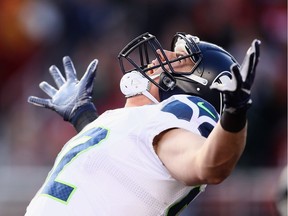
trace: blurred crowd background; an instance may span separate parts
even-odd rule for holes
[[[95,84],[93,100],[100,114],[106,110],[124,106],[124,99],[119,90],[119,82],[121,74],[117,58],[118,53],[131,39],[147,31],[155,35],[165,48],[169,50],[172,37],[176,32],[183,31],[199,37],[203,40],[215,43],[225,48],[241,63],[247,49],[255,37],[261,40],[261,59],[259,63],[253,94],[254,105],[249,113],[249,126],[247,147],[233,175],[220,185],[208,187],[204,193],[182,215],[206,215],[277,216],[277,204],[280,174],[287,164],[287,1],[282,0],[133,0],[0,0],[0,7],[0,212],[0,216],[12,216],[23,215],[26,207],[45,178],[63,144],[76,133],[71,125],[63,120],[52,111],[33,106],[27,103],[27,97],[31,95],[42,97],[49,97],[39,89],[38,85],[43,79],[55,85],[47,69],[54,64],[63,72],[62,58],[66,55],[71,56],[80,79],[89,64],[94,58],[100,59]]]

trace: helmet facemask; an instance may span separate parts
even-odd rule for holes
[[[183,74],[187,75],[192,74],[195,69],[202,59],[200,50],[197,45],[197,37],[191,38],[191,42],[185,48],[186,52],[187,51],[185,55],[178,56],[177,58],[169,60],[164,51],[164,50],[159,42],[156,37],[148,33],[146,33],[141,35],[133,40],[122,50],[118,56],[119,61],[121,69],[124,74],[129,73],[133,71],[138,71],[152,83],[156,86],[163,91],[168,91],[174,88],[176,84],[176,79],[175,81],[174,75],[179,75]],[[189,71],[178,71],[174,69],[172,63],[183,60],[188,58],[192,59],[194,64]],[[159,83],[157,82],[149,76],[149,71],[158,69],[161,68],[161,82]],[[153,59],[157,59],[158,65],[152,65],[151,63]],[[184,36],[182,40],[187,40]],[[175,43],[177,42],[177,38],[175,38]]]
[[[180,94],[186,94],[200,97],[212,104],[220,114],[222,111],[222,105],[223,95],[217,91],[214,91],[209,88],[213,82],[219,82],[223,81],[222,76],[229,77],[231,65],[238,62],[229,53],[222,48],[214,44],[199,40],[199,38],[185,33],[176,33],[172,41],[171,48],[172,52],[176,53],[176,57],[172,59],[167,57],[164,50],[156,37],[148,33],[144,33],[133,40],[119,53],[118,58],[121,69],[124,75],[131,72],[137,72],[159,88],[159,93],[160,101],[163,101],[173,95]],[[188,60],[193,64],[188,69],[184,67],[177,67],[177,61]],[[154,73],[157,69],[157,74],[160,74],[160,78],[159,83],[155,81],[153,77],[150,77],[152,69]],[[177,55],[178,49],[184,50],[181,55]],[[158,61],[152,61],[156,59]]]

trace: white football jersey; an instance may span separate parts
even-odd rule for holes
[[[218,114],[211,104],[198,97],[183,95],[176,95],[158,104],[124,108],[107,111],[87,126],[67,143],[57,157],[55,163],[46,180],[27,208],[26,216],[115,216],[149,216],[174,215],[186,206],[199,192],[199,186],[187,186],[173,178],[155,153],[152,142],[155,136],[170,128],[183,128],[205,137],[209,135],[219,118]]]

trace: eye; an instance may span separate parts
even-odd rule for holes
[[[180,52],[177,52],[176,55],[176,57],[180,63],[182,63],[180,62],[184,59],[180,59],[185,56],[184,53]]]

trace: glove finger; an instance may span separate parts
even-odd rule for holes
[[[243,82],[242,79],[243,81],[243,77],[242,77],[240,69],[237,64],[233,64],[230,68],[232,75],[232,76],[235,80],[236,84],[236,89],[234,90],[239,89],[240,89]]]
[[[253,65],[253,58],[254,52],[253,45],[251,45],[247,51],[243,61],[240,67],[240,69],[243,82],[244,81],[246,80],[248,75],[251,70],[251,66]]]
[[[250,56],[250,62],[251,62],[248,69],[247,70],[248,72],[246,80],[244,82],[244,88],[246,89],[250,89],[252,85],[253,81],[254,83],[255,74],[254,59],[255,54],[254,54]]]
[[[85,87],[86,91],[90,94],[92,92],[94,79],[95,78],[98,64],[98,60],[96,59],[94,59],[89,65],[79,84],[81,85],[85,85]]]
[[[64,71],[65,69],[66,77],[67,81],[76,81],[77,79],[76,75],[76,71],[73,63],[69,56],[65,56],[63,59]]]
[[[52,101],[49,99],[45,99],[33,96],[29,96],[27,101],[31,104],[41,107],[50,108],[51,110],[50,102]]]
[[[250,89],[254,81],[256,69],[259,60],[260,50],[260,43],[262,43],[258,40],[254,40],[252,43],[251,48],[253,52],[251,55],[249,60],[250,62],[249,66],[247,70],[248,70],[248,74],[246,79],[244,83],[244,88],[246,89]]]
[[[241,65],[241,70],[240,68],[242,79],[244,82],[251,73],[254,73],[254,71],[257,65],[259,57],[259,46],[261,42],[259,40],[255,39],[247,51],[243,61]]]
[[[49,69],[50,73],[56,84],[59,89],[65,82],[65,79],[58,68],[54,65],[52,65]]]
[[[47,83],[47,82],[44,81],[40,83],[39,86],[44,92],[52,98],[57,92],[57,91],[54,87]]]
[[[254,49],[254,53],[255,53],[253,57],[253,72],[256,68],[259,60],[260,54],[260,47],[261,41],[256,39],[252,42],[252,45]]]

